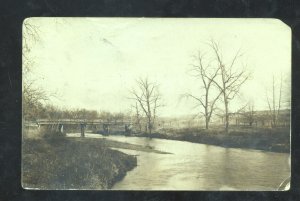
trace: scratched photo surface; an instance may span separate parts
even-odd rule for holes
[[[22,126],[22,186],[26,189],[83,190],[182,190],[205,191],[209,190],[260,191],[288,190],[290,183],[290,130],[291,92],[291,30],[287,25],[277,19],[253,19],[137,18],[29,18],[23,21],[22,78],[23,107]]]

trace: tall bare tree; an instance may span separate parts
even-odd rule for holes
[[[209,45],[212,50],[220,72],[220,79],[214,79],[213,81],[219,89],[222,94],[224,105],[225,115],[224,113],[225,119],[225,131],[228,132],[229,122],[229,105],[230,101],[234,99],[237,94],[238,94],[241,87],[246,81],[249,77],[251,75],[244,70],[245,69],[236,69],[235,67],[237,64],[238,59],[243,55],[238,50],[233,57],[229,62],[225,62],[225,59],[223,58],[221,53],[219,44],[212,40],[209,44]]]
[[[198,54],[193,56],[195,62],[192,66],[193,77],[194,76],[200,79],[202,83],[202,91],[201,91],[203,95],[199,96],[200,95],[196,96],[190,93],[184,94],[184,97],[191,98],[198,102],[199,103],[195,106],[200,106],[204,111],[199,112],[204,115],[205,119],[205,128],[207,129],[209,128],[209,124],[214,110],[215,110],[215,105],[221,94],[221,92],[218,92],[214,94],[212,92],[213,87],[215,87],[214,81],[217,76],[220,69],[219,68],[215,68],[210,65],[210,62],[205,62],[204,59],[204,54],[202,54],[198,50]]]
[[[161,95],[158,90],[158,85],[149,81],[148,78],[141,78],[136,81],[137,85],[137,89],[130,90],[134,100],[138,103],[141,108],[147,119],[147,130],[149,134],[151,134],[155,124],[155,121],[157,113],[157,108],[161,107],[162,106],[160,103],[161,99]]]
[[[41,31],[39,25],[35,22],[37,22],[35,18],[29,18],[24,20],[23,24],[22,47],[22,79],[23,85],[22,89],[23,93],[22,101],[23,107],[23,114],[26,119],[34,120],[38,114],[46,103],[48,102],[50,97],[54,97],[59,99],[56,92],[50,92],[52,93],[47,92],[42,88],[38,86],[37,81],[36,74],[34,73],[35,61],[35,56],[32,51],[36,44],[42,43]]]
[[[274,76],[273,74],[272,81],[272,85],[271,94],[270,96],[267,92],[266,97],[266,98],[269,110],[269,115],[271,119],[271,125],[272,127],[276,127],[278,123],[278,118],[279,118],[282,101],[282,88],[283,84],[282,83],[282,75],[280,81],[280,85],[278,89],[277,89]]]
[[[23,114],[26,119],[35,119],[39,112],[42,106],[48,99],[46,92],[36,85],[36,80],[31,77],[33,77],[34,57],[31,55],[32,49],[36,43],[40,42],[40,34],[39,27],[33,23],[31,19],[26,19],[23,24],[23,40],[22,57],[23,79]]]

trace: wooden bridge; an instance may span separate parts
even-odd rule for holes
[[[76,125],[80,126],[81,136],[82,137],[86,136],[85,135],[85,131],[87,126],[91,126],[94,130],[101,128],[102,132],[102,134],[107,134],[107,136],[110,132],[111,128],[118,127],[122,127],[124,131],[125,135],[130,133],[131,125],[133,124],[129,121],[104,121],[100,119],[91,120],[85,119],[37,119],[36,121],[32,122],[25,122],[25,124],[31,124],[35,123],[38,127],[45,126],[51,126],[51,128],[63,134],[65,126]]]

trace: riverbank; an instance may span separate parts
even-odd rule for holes
[[[230,148],[241,148],[254,149],[274,152],[285,153],[290,153],[290,128],[278,128],[274,129],[268,128],[238,128],[232,129],[226,134],[224,130],[215,128],[207,130],[204,129],[186,128],[184,129],[167,129],[156,132],[150,135],[146,133],[133,134],[133,136],[140,137],[148,137],[162,139],[166,139],[184,141],[213,145]]]
[[[108,147],[134,148],[122,143],[110,143],[109,141],[101,139],[75,138],[64,138],[44,139],[23,139],[22,154],[22,184],[24,188],[43,189],[110,189],[116,182],[121,180],[126,174],[126,172],[131,170],[137,166],[137,160],[135,156],[128,155],[116,150],[113,150]]]

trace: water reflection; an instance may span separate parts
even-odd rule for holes
[[[170,155],[140,152],[129,150],[121,150],[129,154],[139,154],[138,161],[139,166],[128,174],[124,179],[113,187],[115,189],[157,190],[251,190],[276,190],[279,184],[291,173],[288,164],[288,154],[228,148],[185,142],[157,139],[139,138],[131,137],[111,136],[110,139],[125,142],[153,147],[159,150],[174,153]]]
[[[288,163],[289,154],[258,151],[254,150],[224,148],[216,146],[169,140],[118,136],[103,137],[112,140],[153,147],[153,149],[174,153],[172,154],[161,154],[119,149],[119,150],[132,155],[138,155],[138,167],[128,172],[124,179],[113,186],[113,189],[120,190],[276,190],[279,185],[284,179],[290,175],[290,169]],[[90,137],[96,136],[92,134]]]

